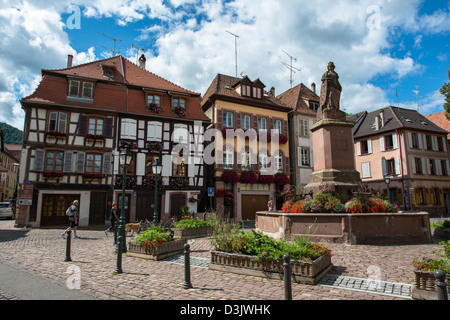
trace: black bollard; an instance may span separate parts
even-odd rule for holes
[[[190,246],[189,244],[185,244],[184,249],[185,247],[184,253],[185,273],[185,280],[183,288],[185,289],[189,289],[193,288],[190,278]]]
[[[448,296],[446,280],[446,274],[444,271],[438,270],[434,272],[434,273],[436,280],[436,285],[438,297],[438,300],[448,300]]]
[[[71,230],[68,230],[67,232],[66,249],[66,253],[65,262],[69,262],[72,261],[71,256]]]
[[[291,275],[290,255],[288,254],[287,254],[283,256],[284,264],[283,262],[284,270],[284,286],[285,296],[285,300],[292,300],[292,294]]]
[[[118,227],[118,223],[117,220],[114,224],[114,245],[118,244],[117,243]]]
[[[118,238],[119,243],[118,244],[117,261],[115,272],[119,274],[122,273],[123,273],[122,266],[122,256],[123,242],[123,238],[124,237],[120,236]]]

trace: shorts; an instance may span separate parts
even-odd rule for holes
[[[75,221],[70,220],[69,223],[70,223],[69,226],[71,228],[77,227],[79,225],[75,223]]]

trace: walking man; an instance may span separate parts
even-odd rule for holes
[[[62,234],[61,232],[61,236],[64,240],[67,232],[67,231],[72,230],[74,235],[74,238],[79,238],[79,237],[76,233],[78,224],[79,212],[79,204],[78,200],[75,200],[71,206],[67,209],[66,214],[69,218],[69,226]]]

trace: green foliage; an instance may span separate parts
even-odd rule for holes
[[[23,137],[23,132],[20,130],[5,123],[0,123],[0,129],[2,129],[5,135],[5,144],[22,145]]]
[[[184,229],[192,229],[209,227],[211,226],[211,222],[207,220],[195,219],[190,219],[186,220],[181,220],[175,223],[174,226],[175,228]]]
[[[212,243],[216,250],[228,253],[232,253],[256,256],[256,261],[265,258],[278,260],[282,259],[285,254],[290,254],[292,260],[313,261],[325,254],[331,255],[331,251],[326,246],[319,244],[310,242],[304,238],[296,238],[294,242],[288,242],[284,240],[277,241],[270,237],[261,233],[253,232],[246,233],[236,225],[230,226],[226,225],[222,225],[213,232]]]
[[[450,220],[446,220],[444,221],[440,221],[434,222],[430,225],[434,228],[439,229],[450,229]]]
[[[440,93],[445,96],[445,101],[444,106],[443,106],[446,112],[447,119],[450,120],[450,83],[444,83],[443,87],[440,89]],[[448,75],[450,80],[450,69]]]
[[[433,272],[438,270],[442,270],[448,274],[450,271],[450,264],[448,259],[438,260],[440,259],[427,259],[425,258],[420,260],[418,259],[414,259],[412,264],[417,270],[424,271]]]
[[[164,232],[164,229],[160,227],[154,226],[141,234],[140,234],[135,237],[135,242],[142,244],[148,245],[171,241],[172,239],[171,235],[168,233]]]
[[[189,212],[189,206],[185,205],[180,208],[181,212],[181,213],[183,216],[191,214]]]

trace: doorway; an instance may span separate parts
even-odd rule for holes
[[[68,207],[76,200],[80,201],[80,194],[72,194],[68,195],[60,194],[42,194],[42,205],[41,226],[60,226],[68,224],[68,218],[65,213]]]
[[[255,220],[256,218],[256,212],[261,211],[267,211],[267,205],[269,197],[268,195],[243,195],[242,198],[242,220]]]

